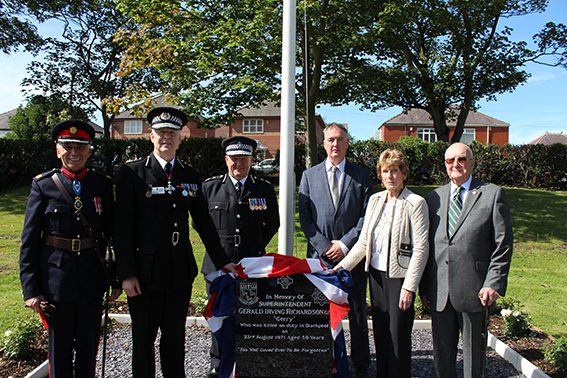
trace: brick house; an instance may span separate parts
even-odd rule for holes
[[[117,115],[112,122],[110,133],[110,137],[114,139],[121,139],[144,138],[149,139],[151,130],[150,125],[146,120],[146,114],[140,115],[135,115],[130,111],[126,111]],[[182,138],[198,138],[215,137],[215,130],[201,129],[197,127],[198,122],[191,120],[181,131]],[[165,103],[165,96],[161,95],[153,99],[152,102],[155,107],[169,106],[170,107],[179,108],[179,106]]]
[[[18,109],[14,109],[7,112],[3,113],[0,114],[0,137],[3,137],[7,135],[7,134],[11,132],[10,127],[8,123],[9,118],[10,118],[16,114],[17,110]]]
[[[558,133],[550,133],[546,132],[546,133],[540,136],[534,140],[526,144],[532,145],[539,144],[549,145],[548,146],[558,143],[567,144],[567,135],[562,132]]]
[[[401,136],[413,136],[428,142],[436,141],[437,137],[435,131],[432,120],[427,112],[421,109],[412,109],[406,113],[401,113],[385,122],[380,126],[375,134],[377,140],[381,140],[393,142],[398,141]],[[475,140],[482,143],[487,143],[501,145],[508,143],[510,124],[496,119],[479,112],[470,111],[466,120],[463,133],[460,141],[467,144]],[[450,130],[450,137],[454,133],[456,120],[448,120],[447,125]]]
[[[10,118],[16,114],[18,109],[14,109],[7,112],[0,114],[0,137],[4,137],[6,135],[11,132],[11,130],[8,121]],[[103,134],[103,128],[97,124],[91,121],[87,121],[93,128],[95,132],[95,138],[101,138]]]
[[[264,158],[274,158],[280,146],[281,108],[276,106],[276,102],[270,102],[264,106],[257,108],[249,106],[241,108],[237,112],[241,114],[229,125],[220,126],[216,130],[216,136],[224,138],[239,135],[244,135],[253,139],[266,148]],[[323,130],[325,126],[324,122],[320,115],[316,113],[316,123],[317,143],[320,144],[323,140]],[[302,133],[296,133],[296,144],[304,143],[304,139]]]
[[[198,122],[192,120],[182,130],[182,137],[193,138],[219,137],[224,138],[240,135],[245,135],[257,141],[259,149],[264,152],[264,158],[274,158],[280,145],[281,108],[277,107],[274,101],[258,108],[249,106],[241,108],[237,112],[241,114],[229,125],[223,125],[211,130],[197,128]],[[144,117],[135,116],[129,110],[120,114],[114,119],[111,129],[111,137],[116,139],[149,138],[150,126]],[[316,117],[317,131],[317,144],[322,143],[323,137],[324,121],[318,113]],[[164,95],[154,98],[155,106],[167,106],[178,107],[174,105],[164,105]],[[302,143],[302,139],[299,134],[296,138],[297,143]]]

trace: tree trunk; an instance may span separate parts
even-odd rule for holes
[[[449,142],[450,130],[446,125],[446,121],[445,108],[441,106],[428,105],[427,110],[433,120],[434,126],[438,140],[442,141]]]
[[[101,111],[103,122],[103,138],[109,138],[111,137],[110,132],[110,127],[112,122],[114,118],[114,116],[110,117],[107,115],[107,109],[106,105],[102,105],[101,107]]]
[[[466,104],[464,102],[462,106],[461,106],[459,114],[457,119],[455,131],[451,139],[451,143],[455,143],[460,141],[464,130],[464,126],[469,113],[469,106]]]
[[[306,170],[318,164],[317,143],[316,123],[315,112],[315,106],[314,101],[308,101],[307,110],[307,121],[305,134],[306,152]]]

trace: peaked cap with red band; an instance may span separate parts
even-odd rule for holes
[[[89,144],[95,138],[95,132],[93,127],[87,123],[83,121],[71,119],[66,121],[61,122],[54,126],[51,132],[51,137],[54,142],[69,143],[74,143]]]

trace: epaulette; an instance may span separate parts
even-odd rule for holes
[[[50,171],[49,171],[39,174],[36,176],[34,178],[35,181],[39,181],[52,176],[52,175],[60,169],[56,168],[55,168]]]
[[[214,176],[209,178],[203,181],[206,182],[218,179],[221,179],[225,176],[223,175],[217,175],[219,176]]]
[[[193,166],[185,161],[186,160],[182,160],[178,158],[174,158],[184,165],[186,165],[192,168],[193,168]]]
[[[112,180],[112,178],[108,175],[106,175],[106,174],[93,169],[89,169],[89,172],[93,173],[106,178],[110,180]]]
[[[270,185],[271,186],[273,186],[273,184],[269,181],[261,177],[255,176],[253,176],[257,181],[262,182],[263,182]]]
[[[143,160],[147,159],[145,158],[147,157],[142,157],[144,158],[133,159],[125,161],[123,164],[129,164],[133,163]]]
[[[190,164],[178,158],[175,159],[178,160],[183,165],[187,166],[196,170],[197,169]]]

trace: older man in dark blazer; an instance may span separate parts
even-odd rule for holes
[[[117,198],[116,207],[114,248],[116,253],[118,274],[127,295],[132,322],[133,351],[132,374],[135,378],[155,376],[154,342],[159,328],[161,331],[160,352],[163,377],[184,377],[185,326],[192,285],[198,271],[189,237],[189,211],[193,220],[199,227],[199,233],[216,268],[234,270],[219,241],[218,233],[208,212],[202,192],[200,177],[196,170],[176,157],[176,151],[181,141],[181,129],[187,122],[187,116],[178,109],[164,107],[153,109],[148,115],[148,122],[152,125],[151,140],[154,146],[153,152],[146,158],[124,164],[120,169],[116,191]]]
[[[367,170],[347,162],[345,158],[348,146],[348,134],[343,125],[331,124],[324,131],[324,146],[327,153],[327,160],[305,171],[302,177],[299,190],[299,206],[300,222],[308,243],[307,257],[320,259],[330,269],[340,262],[357,241],[361,231],[366,207],[372,191],[372,184]],[[369,377],[368,369],[370,361],[367,321],[366,316],[366,292],[367,278],[363,260],[352,272],[355,288],[349,292],[349,302],[350,306],[349,319],[351,338],[351,358],[354,364],[357,377]]]
[[[449,147],[445,154],[445,161],[450,183],[429,193],[425,197],[429,207],[430,223],[430,252],[428,264],[420,288],[423,303],[431,305],[434,346],[434,361],[437,378],[456,378],[456,358],[459,335],[462,332],[464,369],[464,378],[479,378],[484,362],[482,340],[483,306],[491,306],[499,296],[505,295],[513,247],[513,236],[508,201],[504,189],[492,184],[479,181],[471,176],[474,166],[474,157],[471,149],[463,143],[456,143]]]

